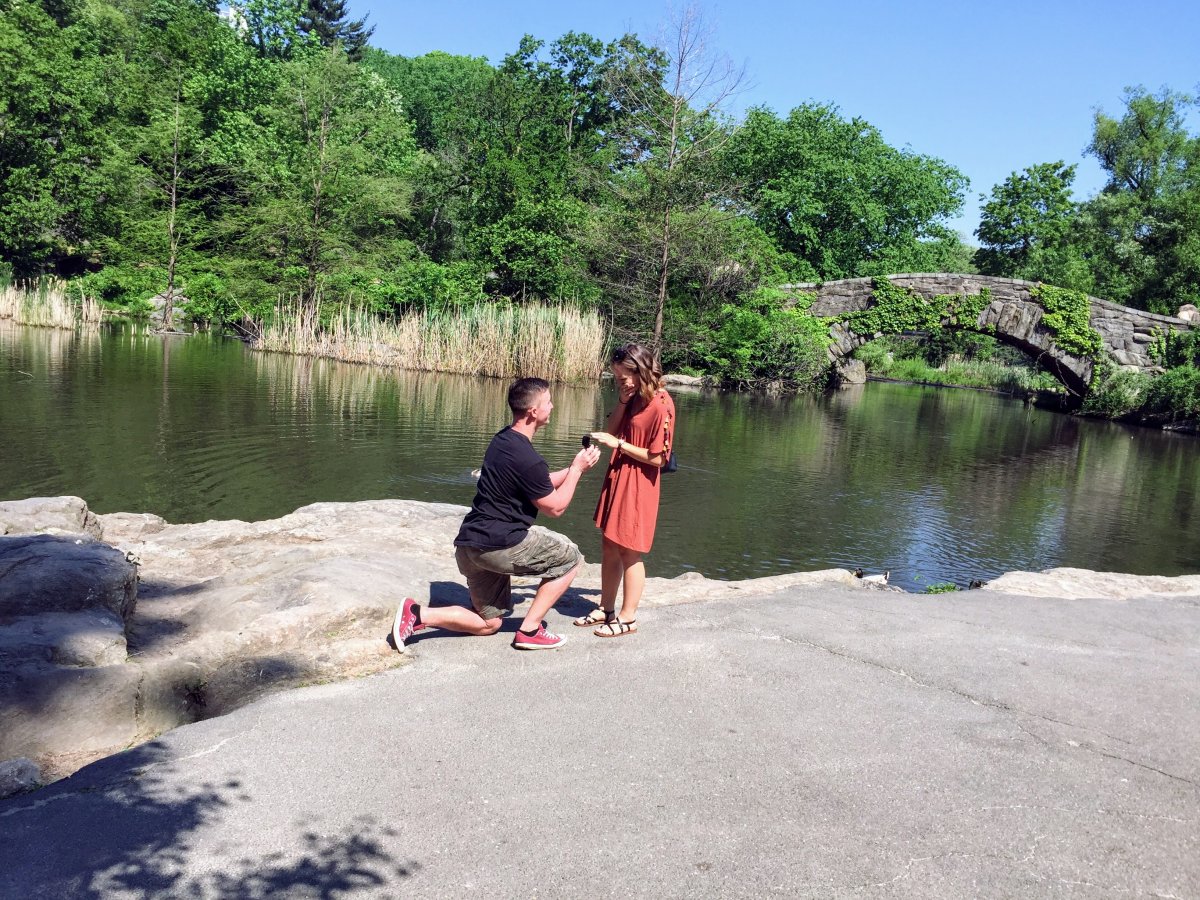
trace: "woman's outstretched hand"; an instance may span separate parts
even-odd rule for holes
[[[593,444],[598,444],[610,449],[616,449],[621,441],[613,435],[606,432],[592,432],[591,437]]]

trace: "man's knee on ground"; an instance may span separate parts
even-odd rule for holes
[[[503,619],[501,617],[485,619],[483,627],[479,633],[482,636],[493,634],[500,630]]]

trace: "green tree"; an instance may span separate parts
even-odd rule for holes
[[[605,45],[589,36],[570,33],[550,45],[547,59],[543,42],[525,35],[517,51],[504,59],[481,94],[476,119],[478,129],[469,145],[476,175],[468,208],[468,248],[496,274],[494,289],[510,296],[538,295],[558,299],[588,300],[596,296],[587,276],[587,262],[577,237],[589,212],[584,204],[595,180],[589,174],[603,168],[606,158],[600,140],[618,111],[607,93],[603,73],[619,51],[618,44]]]
[[[141,169],[143,186],[147,193],[151,214],[138,222],[139,229],[145,235],[144,244],[151,248],[149,256],[165,270],[165,305],[162,312],[163,328],[173,329],[174,306],[178,296],[178,279],[181,255],[187,251],[201,227],[196,204],[188,195],[198,187],[197,171],[202,164],[196,154],[199,138],[197,127],[198,116],[193,109],[184,105],[183,84],[179,82],[172,103],[152,119],[145,130],[136,165]]]
[[[434,155],[461,143],[475,127],[463,122],[476,114],[475,98],[486,89],[495,71],[485,58],[457,56],[439,50],[417,57],[394,56],[376,48],[368,48],[364,55],[364,65],[381,75],[403,99],[405,113],[412,123],[414,140],[424,150]]]
[[[231,50],[242,64],[253,62],[253,55],[214,14],[208,3],[155,0],[140,10],[130,52],[130,87],[122,118],[121,144],[129,151],[128,177],[130,190],[119,231],[113,235],[113,259],[128,267],[161,272],[161,281],[151,288],[165,297],[164,327],[171,328],[184,270],[207,265],[197,253],[211,238],[211,218],[216,218],[226,199],[220,196],[219,183],[228,178],[207,158],[213,132],[219,128],[219,119],[212,114],[216,105],[226,114],[233,113],[240,99],[219,95],[215,102],[212,94],[229,68],[224,57]]]
[[[488,290],[498,295],[588,299],[596,294],[578,238],[590,213],[585,203],[612,152],[605,148],[605,135],[622,108],[609,92],[605,74],[630,41],[605,44],[587,35],[570,33],[549,45],[528,35],[495,69],[482,60],[437,53],[406,60],[371,51],[366,63],[383,74],[405,99],[405,111],[412,117],[416,139],[429,155],[421,160],[414,219],[421,226],[412,239],[433,259],[443,263],[472,259],[490,273]]]
[[[308,44],[308,38],[301,25],[307,6],[306,0],[230,0],[229,15],[232,25],[261,56],[276,59],[288,59],[296,49]]]
[[[830,279],[911,271],[928,271],[921,264],[940,258],[954,258],[958,238],[944,223],[961,209],[967,179],[954,167],[938,159],[891,147],[874,127],[860,119],[844,120],[834,106],[811,103],[796,108],[783,120],[765,108],[752,108],[731,149],[730,163],[746,186],[747,211],[784,251],[793,255],[808,277]]]
[[[244,218],[230,224],[243,235],[243,249],[262,247],[275,268],[270,278],[278,285],[295,291],[303,303],[313,303],[331,275],[349,272],[358,267],[385,268],[400,261],[397,235],[409,208],[409,181],[415,148],[397,96],[379,76],[350,64],[341,50],[333,49],[287,62],[279,90],[269,111],[271,151],[257,161]]]
[[[1200,138],[1186,131],[1186,110],[1197,103],[1192,97],[1165,89],[1154,95],[1137,87],[1126,91],[1124,114],[1118,119],[1097,111],[1089,152],[1097,158],[1109,178],[1106,186],[1083,209],[1086,227],[1078,240],[1096,272],[1097,292],[1109,299],[1160,312],[1173,312],[1180,303],[1200,301],[1200,176]]]
[[[414,178],[413,227],[410,237],[427,257],[440,263],[461,260],[467,255],[466,246],[471,199],[477,161],[486,157],[483,125],[478,109],[478,98],[483,95],[496,72],[484,58],[454,56],[440,51],[413,58],[398,57],[370,47],[364,58],[366,66],[380,74],[403,99],[404,111],[412,124],[414,140],[425,153],[417,162],[419,171]]]
[[[1014,172],[1001,184],[996,185],[981,209],[980,225],[975,232],[981,243],[975,262],[983,274],[1050,281],[1054,280],[1047,270],[1055,268],[1051,256],[1061,251],[1068,237],[1077,209],[1071,198],[1071,187],[1077,168],[1060,161],[1029,166],[1020,173]]]
[[[18,276],[50,271],[77,273],[94,259],[101,237],[110,232],[124,196],[125,153],[115,132],[125,94],[130,23],[123,14],[103,3],[24,2],[10,3],[0,16],[0,258],[8,261]]]
[[[978,258],[985,274],[1012,275],[1025,272],[1038,249],[1058,245],[1067,235],[1074,207],[1071,197],[1071,187],[1077,166],[1067,166],[1062,160],[1028,167],[1020,173],[1013,172],[1006,181],[994,187],[990,199],[982,206],[980,227],[975,231],[982,244]]]

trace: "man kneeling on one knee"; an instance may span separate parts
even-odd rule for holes
[[[532,525],[539,511],[556,518],[568,508],[581,475],[595,465],[601,455],[596,447],[580,450],[567,468],[551,473],[545,460],[532,448],[533,435],[548,423],[553,406],[548,382],[537,378],[522,378],[510,386],[507,399],[514,420],[493,437],[486,452],[472,508],[465,517],[455,542],[457,567],[466,578],[473,609],[461,607],[422,607],[409,597],[397,612],[392,633],[398,650],[419,629],[434,627],[475,635],[491,635],[500,629],[502,619],[512,611],[511,576],[540,576],[542,580],[511,646],[521,650],[554,649],[565,643],[565,638],[547,631],[543,617],[571,584],[583,559],[576,545]]]

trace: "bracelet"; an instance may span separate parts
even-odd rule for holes
[[[619,439],[618,444],[618,451],[625,452],[624,442],[623,439]]]

